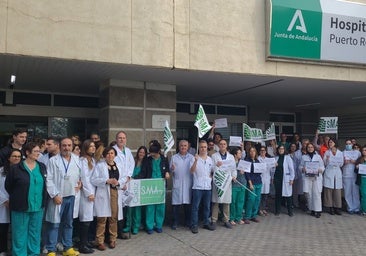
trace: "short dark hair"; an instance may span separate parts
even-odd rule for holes
[[[149,152],[152,153],[160,153],[161,147],[161,146],[159,142],[154,142],[156,143],[151,144],[149,148]]]
[[[106,157],[109,151],[113,150],[115,154],[115,156],[117,156],[117,152],[115,148],[111,147],[106,147],[103,151],[102,156],[103,154],[104,159]]]
[[[49,140],[53,140],[55,144],[61,145],[60,144],[60,138],[59,137],[51,136],[47,138],[47,142]]]
[[[24,147],[24,151],[25,151],[27,155],[27,152],[32,152],[33,149],[38,146],[39,148],[39,144],[35,142],[31,141],[31,142],[26,143]]]
[[[27,133],[27,129],[25,128],[18,128],[14,130],[13,129],[12,135],[15,136],[16,136],[22,133]]]

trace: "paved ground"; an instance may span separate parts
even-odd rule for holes
[[[196,256],[209,255],[249,255],[253,256],[264,255],[278,256],[307,255],[330,255],[334,256],[341,255],[366,255],[366,218],[358,215],[351,215],[344,213],[340,216],[332,216],[326,213],[322,214],[321,218],[317,219],[299,210],[295,210],[295,217],[290,217],[284,213],[279,216],[270,215],[265,217],[259,217],[260,223],[252,223],[248,225],[235,226],[232,230],[227,229],[220,225],[216,231],[211,231],[200,229],[198,234],[191,233],[189,229],[181,228],[172,231],[168,226],[163,228],[163,233],[148,235],[143,231],[128,240],[118,240],[116,249],[108,249],[103,252],[96,251],[93,255],[106,255],[110,256],[117,255],[127,256],[150,255],[178,256],[183,255],[192,255]]]

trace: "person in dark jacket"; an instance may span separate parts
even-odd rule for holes
[[[143,161],[141,167],[141,171],[137,178],[143,179],[158,178],[162,178],[169,179],[170,177],[169,164],[168,159],[163,156],[160,152],[161,150],[161,145],[157,142],[155,142],[150,145],[149,150],[150,156]],[[165,215],[165,203],[161,204],[147,205],[146,208],[146,230],[148,234],[152,234],[154,228],[157,233],[162,233],[162,226],[164,221]]]
[[[5,188],[9,195],[9,205],[11,213],[12,237],[12,255],[40,255],[41,234],[43,211],[47,197],[46,182],[47,170],[44,164],[37,161],[40,153],[40,147],[35,143],[30,141],[25,147],[26,159],[18,164],[11,166],[10,170],[6,177]]]
[[[22,158],[25,159],[25,154],[24,147],[23,147],[26,142],[27,138],[27,133],[26,129],[20,128],[22,129],[17,129],[13,131],[12,136],[12,137],[9,144],[4,147],[0,149],[0,167],[4,166],[8,161],[10,155],[12,151],[12,149],[19,149],[22,153]]]

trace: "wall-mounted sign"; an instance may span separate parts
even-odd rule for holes
[[[366,5],[362,4],[337,0],[268,0],[269,30],[269,41],[267,58],[271,59],[276,58],[333,62],[341,62],[353,64],[366,64]]]

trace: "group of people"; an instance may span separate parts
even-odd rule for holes
[[[79,255],[79,253],[94,253],[93,246],[102,251],[106,249],[105,242],[105,234],[108,235],[108,246],[112,249],[116,247],[118,221],[123,219],[122,203],[119,199],[127,188],[128,182],[134,172],[135,160],[130,150],[126,146],[126,134],[122,132],[117,133],[115,142],[111,145],[105,147],[100,141],[98,135],[92,134],[91,138],[82,142],[75,136],[62,138],[50,137],[45,140],[46,152],[41,151],[41,142],[30,141],[26,143],[27,137],[27,130],[14,130],[10,143],[0,150],[1,171],[0,196],[0,254],[6,256],[9,228],[11,222],[12,246],[12,255],[39,255],[42,251],[51,256],[56,255],[56,251],[61,247],[64,255]],[[74,242],[73,238],[76,233],[79,238],[78,250],[74,250]],[[80,153],[75,149],[79,145]],[[74,226],[76,218],[78,226]],[[141,157],[135,161],[141,162]]]
[[[362,148],[351,139],[346,139],[343,153],[338,147],[337,141],[333,138],[316,134],[313,143],[295,133],[292,142],[288,142],[285,134],[280,134],[280,141],[272,140],[267,145],[247,142],[240,147],[229,147],[227,141],[213,129],[207,139],[198,143],[197,154],[191,154],[190,143],[186,140],[179,140],[176,154],[166,157],[161,153],[162,148],[159,142],[153,139],[147,147],[141,145],[134,156],[127,146],[127,134],[122,131],[118,132],[114,142],[107,146],[102,143],[98,134],[94,133],[81,143],[79,136],[60,138],[50,137],[43,141],[27,141],[27,130],[13,131],[11,142],[0,150],[0,255],[6,255],[10,222],[12,227],[12,255],[39,255],[42,250],[51,256],[55,255],[61,244],[64,256],[93,253],[95,248],[102,251],[115,248],[118,237],[129,238],[129,233],[138,234],[142,226],[148,234],[162,233],[166,210],[165,203],[132,207],[125,207],[123,199],[128,194],[129,182],[133,179],[162,178],[172,180],[172,205],[171,228],[175,230],[179,226],[188,226],[193,234],[199,233],[200,219],[204,229],[214,231],[220,218],[225,227],[230,229],[234,226],[259,222],[258,215],[265,216],[269,213],[268,197],[274,187],[274,214],[279,216],[283,203],[286,207],[288,216],[293,216],[294,205],[308,210],[319,219],[324,205],[331,215],[341,214],[342,203],[341,192],[343,188],[348,213],[366,213],[366,176],[362,165],[366,165],[366,145]],[[74,249],[75,236],[79,237],[78,250]],[[179,216],[184,212],[184,220]],[[46,147],[43,153],[42,143]]]

